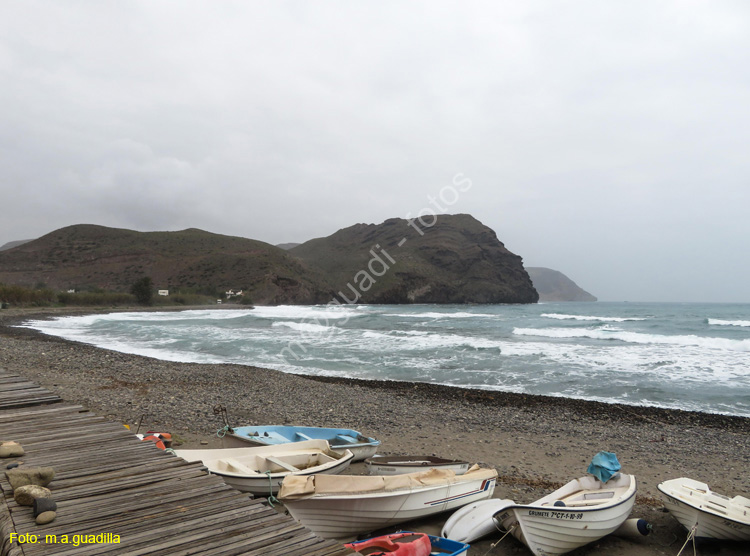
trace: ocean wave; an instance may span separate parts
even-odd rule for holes
[[[725,320],[708,318],[707,321],[709,325],[724,326],[749,327],[750,327],[750,321],[740,320]]]
[[[647,320],[647,317],[606,317],[598,316],[576,315],[553,313],[544,313],[539,316],[547,318],[561,320],[595,321],[604,322],[616,322],[639,321]]]
[[[513,335],[530,336],[565,339],[577,339],[616,340],[629,343],[644,344],[659,344],[689,346],[698,346],[706,348],[736,351],[750,351],[750,340],[734,340],[722,338],[701,337],[693,335],[683,335],[667,336],[624,331],[612,328],[588,329],[587,330],[554,328],[547,329],[513,328]]]
[[[322,334],[335,334],[339,329],[333,326],[327,326],[318,324],[292,321],[279,321],[273,323],[271,327],[285,327],[300,332]]]
[[[425,312],[421,313],[405,313],[407,314],[399,313],[385,314],[382,316],[392,317],[409,318],[432,319],[454,318],[458,319],[471,318],[497,318],[499,315],[490,314],[463,312],[444,313],[440,312]]]
[[[259,306],[254,308],[251,314],[258,317],[269,318],[308,320],[323,322],[330,320],[347,319],[362,316],[362,312],[351,306],[329,306],[325,305],[315,306],[301,306],[281,305],[279,306]]]
[[[407,351],[416,350],[438,350],[442,348],[467,348],[479,350],[488,349],[500,349],[504,342],[486,338],[462,336],[461,335],[428,333],[424,334],[410,334],[400,330],[398,334],[368,330],[362,333],[363,338],[379,342],[378,347],[382,349],[387,349]]]

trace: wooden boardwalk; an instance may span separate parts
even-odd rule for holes
[[[139,440],[123,426],[106,421],[78,406],[66,403],[52,393],[22,378],[0,371],[0,440],[17,440],[27,452],[23,457],[0,459],[0,491],[0,556],[87,556],[100,554],[113,556],[168,555],[336,556],[354,553],[333,541],[320,539],[291,519],[269,507],[262,498],[254,500],[228,486],[219,477],[208,475],[200,463],[190,463]],[[35,525],[31,508],[17,505],[4,472],[6,464],[23,460],[23,466],[52,466],[57,474],[49,487],[58,507],[56,520],[44,526]],[[74,543],[84,535],[107,535],[119,535],[119,543]],[[36,542],[10,542],[11,533],[36,535]]]

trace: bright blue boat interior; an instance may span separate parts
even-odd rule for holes
[[[357,431],[349,429],[342,429],[311,427],[283,426],[245,426],[234,428],[234,434],[251,439],[264,444],[273,445],[310,440],[327,440],[332,447],[363,446],[361,445],[378,446],[380,442],[372,438],[364,436]]]

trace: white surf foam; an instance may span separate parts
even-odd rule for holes
[[[471,318],[497,318],[499,315],[465,312],[453,312],[449,313],[435,312],[425,312],[421,313],[390,313],[383,316],[406,318],[431,319],[433,320],[438,319],[443,319],[454,318],[458,319]]]
[[[749,327],[750,327],[750,321],[742,320],[728,320],[716,319],[708,318],[708,325],[723,326]]]
[[[347,319],[362,316],[362,312],[358,311],[355,306],[285,306],[259,306],[252,310],[251,316],[273,319],[296,320],[307,320],[325,323],[328,320]]]
[[[335,334],[339,329],[334,326],[328,326],[314,323],[290,321],[277,321],[272,324],[272,327],[285,327],[300,332],[320,334]]]
[[[639,321],[648,320],[644,317],[607,317],[599,316],[577,315],[553,313],[544,313],[539,316],[547,318],[561,320],[593,321],[604,322],[616,322]]]
[[[532,336],[552,338],[583,338],[602,340],[617,340],[630,343],[643,344],[663,344],[689,346],[700,346],[705,348],[738,351],[750,351],[750,339],[744,340],[736,340],[721,338],[701,337],[693,335],[681,335],[667,336],[624,331],[613,328],[585,329],[568,329],[554,328],[546,329],[514,328],[513,334],[521,336]]]

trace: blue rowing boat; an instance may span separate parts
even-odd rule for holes
[[[327,440],[332,450],[350,450],[354,456],[353,461],[361,461],[374,455],[381,441],[363,435],[357,431],[349,429],[343,429],[295,426],[243,426],[228,430],[222,438],[224,448],[246,447],[250,445],[257,446],[269,446],[311,440]]]

